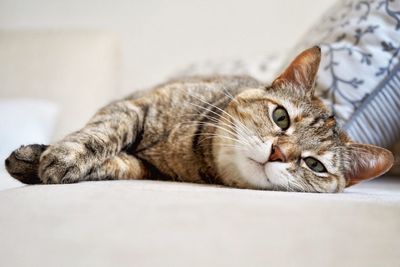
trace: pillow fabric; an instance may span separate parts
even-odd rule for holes
[[[400,137],[400,5],[400,1],[382,0],[341,0],[334,5],[315,25],[298,44],[287,59],[288,63],[299,51],[317,44],[322,48],[322,59],[317,80],[316,92],[334,112],[339,122],[347,132],[353,140],[387,147],[393,144]]]
[[[37,143],[49,143],[54,132],[58,108],[55,104],[43,100],[23,99],[2,99],[0,102],[0,126],[1,124],[0,138],[1,142],[0,147],[0,175],[0,190],[2,189],[14,187],[21,183],[7,175],[5,170],[4,161],[12,151],[24,144]]]

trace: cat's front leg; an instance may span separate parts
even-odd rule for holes
[[[83,143],[76,141],[62,141],[50,146],[43,154],[40,159],[39,168],[38,172],[40,179],[43,183],[69,183],[76,182],[83,179],[86,174],[91,167],[96,158],[94,154],[88,152]]]
[[[142,107],[129,100],[124,100],[109,105],[99,110],[84,128],[69,135],[59,142],[49,146],[41,156],[39,164],[39,176],[43,183],[69,183],[84,180],[89,171],[95,166],[100,164],[105,160],[115,155],[135,140],[143,126],[144,114]]]

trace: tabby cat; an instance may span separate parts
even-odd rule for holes
[[[137,93],[100,109],[84,128],[51,145],[27,145],[15,150],[6,161],[6,168],[13,177],[25,183],[72,183],[80,181],[115,179],[163,179],[199,183],[210,183],[242,188],[316,192],[341,192],[347,186],[376,177],[386,172],[393,165],[393,155],[387,150],[376,146],[354,143],[339,129],[333,116],[318,98],[314,96],[314,84],[321,57],[320,47],[313,47],[301,53],[271,85],[267,86],[250,77],[229,76],[223,77],[193,77],[168,82],[150,90]]]

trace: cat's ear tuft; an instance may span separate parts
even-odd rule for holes
[[[389,150],[379,147],[371,145],[363,144],[351,143],[347,145],[350,152],[350,164],[349,169],[346,173],[347,187],[358,183],[364,180],[372,179],[384,174],[392,167],[394,160],[393,154]]]
[[[305,90],[306,94],[312,96],[314,90],[314,86],[321,58],[321,50],[319,46],[315,46],[308,49],[299,54],[291,63],[282,74],[277,77],[274,81],[272,85],[281,87],[290,84],[295,86],[302,90]]]

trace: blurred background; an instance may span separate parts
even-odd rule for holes
[[[121,95],[128,93],[133,89],[146,87],[161,82],[172,73],[190,63],[212,59],[243,58],[256,55],[282,52],[292,47],[312,24],[333,2],[329,0],[301,0],[282,0],[278,1],[262,0],[233,1],[229,0],[195,0],[191,1],[179,0],[159,0],[139,1],[119,0],[115,1],[98,0],[0,0],[0,29],[79,30],[98,30],[114,33],[121,43],[122,55],[122,67],[120,87],[118,91]]]

